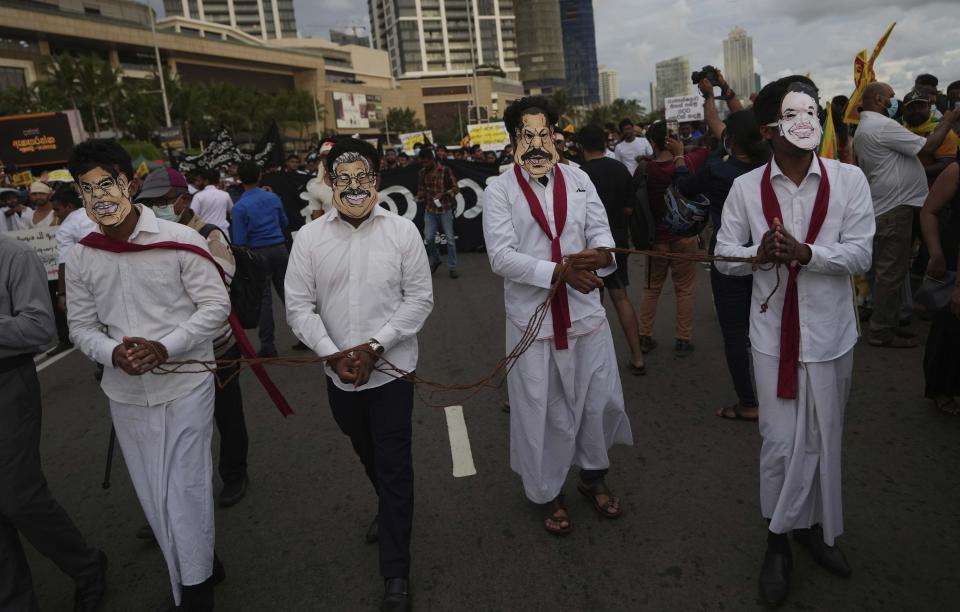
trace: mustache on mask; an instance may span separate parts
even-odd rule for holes
[[[370,191],[358,188],[355,189],[349,188],[341,191],[341,198],[352,197],[357,197],[366,198],[370,196]]]
[[[521,155],[521,160],[524,161],[535,158],[541,158],[548,161],[552,159],[552,155],[549,154],[545,149],[539,148],[532,148]]]

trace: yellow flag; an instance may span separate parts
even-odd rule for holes
[[[856,89],[850,98],[843,120],[846,124],[859,124],[859,112],[858,108],[861,103],[863,91],[868,84],[876,80],[874,69],[875,61],[885,45],[897,22],[893,22],[887,29],[876,45],[869,59],[863,67],[861,73]],[[855,76],[857,72],[857,62],[855,58],[854,66]]]
[[[837,141],[832,112],[832,104],[826,104],[826,120],[822,139],[819,152],[820,158],[831,159],[837,159]]]
[[[854,83],[855,87],[859,87],[868,59],[867,54],[867,50],[863,49],[856,55],[854,62]]]
[[[143,161],[138,167],[135,172],[136,176],[141,178],[149,174],[150,171],[146,161]]]

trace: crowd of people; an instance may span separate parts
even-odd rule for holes
[[[923,74],[899,102],[891,85],[875,82],[863,91],[856,125],[842,122],[848,100],[832,99],[837,155],[819,155],[825,120],[816,83],[795,75],[769,83],[746,106],[718,73],[718,82],[700,81],[705,120],[676,126],[664,121],[583,126],[575,135],[557,129],[558,116],[542,96],[513,101],[503,116],[512,144],[501,152],[427,145],[417,147],[417,200],[424,212],[423,229],[378,205],[380,173],[409,165],[410,156],[351,138],[332,139],[268,172],[252,161],[183,173],[167,166],[137,178],[127,152],[114,141],[90,140],[75,147],[68,166],[72,181],[37,180],[24,191],[0,186],[0,393],[11,402],[2,415],[27,425],[0,429],[0,459],[9,475],[0,481],[0,608],[31,610],[37,606],[18,532],[76,580],[76,610],[98,610],[106,589],[107,558],[88,544],[48,490],[39,464],[40,392],[33,356],[56,340],[53,354],[75,346],[99,366],[116,434],[147,523],[138,535],[158,542],[172,585],[167,610],[209,611],[226,570],[215,552],[211,442],[214,422],[221,436],[219,504],[229,508],[246,496],[248,441],[235,359],[278,357],[272,302],[277,293],[300,350],[324,356],[328,398],[334,420],[350,441],[380,501],[365,539],[379,544],[384,610],[409,610],[413,488],[411,440],[414,382],[389,375],[378,363],[412,373],[417,363],[417,335],[433,309],[433,279],[445,244],[449,278],[459,278],[455,237],[458,181],[447,160],[469,160],[498,167],[482,196],[484,242],[491,270],[503,280],[507,353],[530,333],[529,322],[554,286],[549,315],[507,375],[512,464],[530,501],[542,507],[544,530],[560,537],[575,527],[562,491],[571,466],[579,466],[577,489],[604,519],[621,517],[625,506],[606,481],[610,446],[633,443],[611,330],[602,299],[608,293],[630,352],[624,371],[645,376],[645,358],[659,346],[652,330],[668,274],[675,291],[674,355],[691,358],[698,260],[709,261],[711,290],[735,399],[715,409],[723,419],[760,421],[760,509],[767,522],[767,548],[758,577],[761,601],[776,606],[787,598],[793,564],[789,533],[824,569],[849,577],[851,566],[836,542],[843,530],[840,458],[844,411],[852,386],[853,351],[864,323],[868,344],[879,349],[911,349],[920,343],[910,321],[921,315],[932,319],[923,362],[927,396],[944,412],[960,414],[960,287],[956,279],[960,240],[960,81],[939,92],[937,78]],[[59,278],[51,281],[34,253],[6,232],[56,226]],[[648,251],[638,308],[629,296],[629,248]],[[222,361],[217,371],[157,376],[152,371],[167,361]],[[287,402],[261,367],[257,377],[282,412]],[[258,329],[259,349],[254,352],[243,329]],[[307,205],[304,190],[319,198],[319,207]],[[922,284],[912,283],[910,269],[923,272]],[[721,120],[717,99],[730,111]],[[864,277],[859,293],[850,279]]]

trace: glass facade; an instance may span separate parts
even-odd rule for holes
[[[567,92],[574,105],[589,105],[599,103],[599,80],[596,49],[596,40],[592,0],[560,0],[560,12],[563,40],[564,57],[567,85]]]

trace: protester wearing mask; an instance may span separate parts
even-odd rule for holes
[[[942,144],[953,123],[960,117],[960,109],[948,111],[938,126],[925,137],[914,134],[891,118],[895,92],[887,83],[873,82],[865,88],[862,98],[862,110],[854,141],[859,163],[869,181],[876,219],[876,232],[873,245],[873,313],[869,321],[870,331],[868,341],[872,346],[892,348],[908,348],[917,346],[918,342],[915,334],[898,326],[904,284],[907,280],[911,254],[914,209],[922,205],[928,194],[924,163],[931,163],[935,152]]]
[[[738,110],[732,113],[722,123],[718,118],[711,84],[705,80],[699,85],[704,97],[705,118],[713,131],[720,127],[723,156],[712,155],[698,173],[690,174],[683,157],[676,158],[673,180],[680,192],[687,197],[706,195],[710,202],[710,214],[713,230],[708,251],[713,254],[722,222],[723,206],[734,180],[767,162],[771,153],[760,132],[752,111]],[[729,419],[757,420],[758,404],[751,376],[748,333],[753,281],[752,275],[729,276],[720,272],[714,263],[710,265],[711,285],[715,307],[723,336],[726,361],[738,399],[738,403],[723,406],[716,411],[717,416]],[[735,97],[729,106],[740,106]]]
[[[932,108],[928,94],[921,90],[914,89],[905,96],[902,105],[902,120],[903,126],[916,135],[926,137],[937,128],[939,121],[935,120],[931,108]],[[933,152],[933,159],[923,164],[928,179],[928,183],[932,183],[944,168],[957,159],[960,142],[960,137],[952,130],[948,130],[941,145]]]
[[[221,439],[218,471],[224,484],[218,499],[221,507],[232,507],[244,497],[248,486],[247,465],[248,435],[245,423],[239,376],[235,376],[238,365],[218,367],[215,373],[218,383],[215,390],[214,417]],[[186,225],[197,231],[205,238],[210,253],[224,272],[228,290],[237,266],[225,233],[217,226],[209,223],[191,207],[196,197],[189,194],[186,179],[178,172],[170,168],[163,168],[151,172],[144,182],[136,201],[150,207],[158,218]],[[241,356],[229,324],[226,319],[213,340],[214,357],[218,360],[235,360]]]

